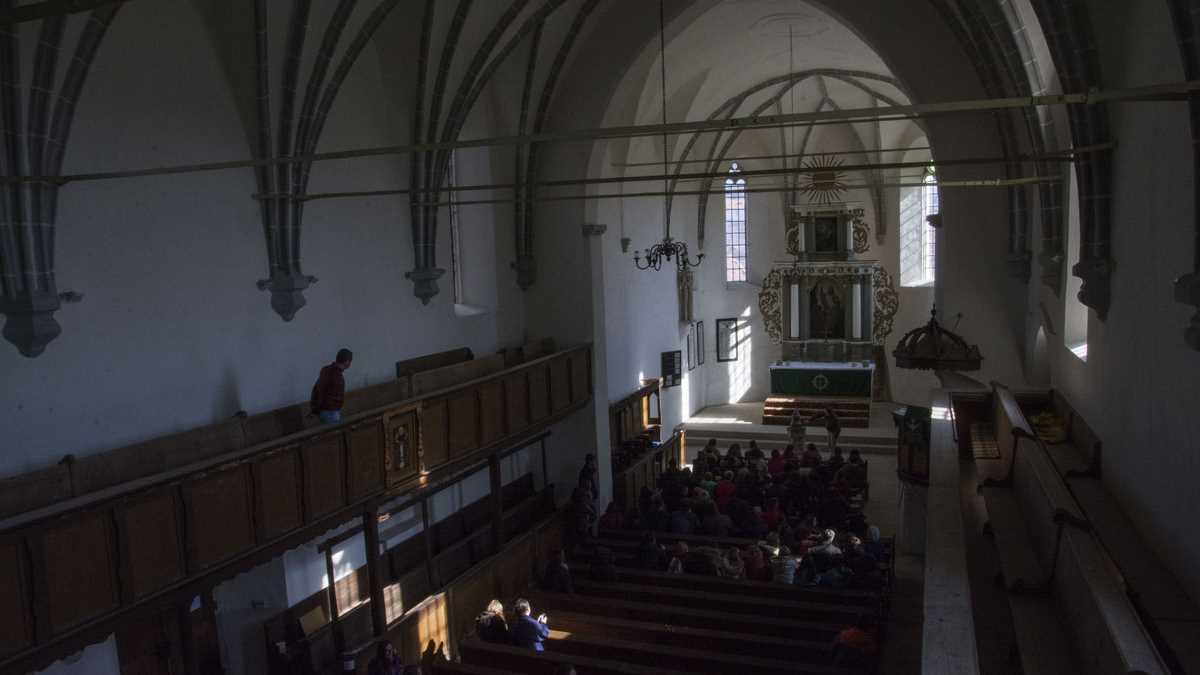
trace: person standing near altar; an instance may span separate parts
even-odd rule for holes
[[[825,415],[825,425],[828,435],[828,440],[829,448],[831,452],[837,447],[837,442],[841,432],[841,428],[840,421],[832,407],[827,407]]]
[[[804,442],[806,430],[806,426],[799,409],[793,409],[791,420],[788,429],[789,441],[793,448],[799,448],[804,447]]]

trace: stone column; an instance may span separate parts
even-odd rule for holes
[[[852,312],[852,327],[851,335],[853,339],[858,340],[862,338],[862,288],[861,277],[852,284],[851,300]]]
[[[799,285],[800,301],[800,339],[812,339],[809,288],[811,284],[809,276],[800,277]]]
[[[595,432],[595,451],[599,472],[599,493],[595,502],[600,510],[606,508],[613,495],[612,459],[611,455],[608,402],[606,343],[606,315],[604,291],[605,287],[603,256],[604,236],[608,225],[600,224],[584,224],[581,231],[585,240],[585,261],[589,266],[592,315],[592,371],[593,393],[592,404]]]

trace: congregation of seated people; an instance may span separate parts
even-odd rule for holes
[[[752,440],[745,452],[735,443],[722,455],[713,439],[698,453],[690,469],[670,466],[661,477],[657,489],[643,488],[636,513],[624,513],[613,504],[600,520],[600,528],[645,530],[637,561],[641,568],[794,584],[863,589],[880,589],[886,580],[877,563],[887,561],[877,528],[871,527],[854,501],[868,482],[866,464],[857,449],[846,455],[837,447],[826,457],[811,443],[801,453],[791,447],[766,453]],[[676,543],[669,547],[659,544],[654,533],[754,539],[756,543],[742,548]]]

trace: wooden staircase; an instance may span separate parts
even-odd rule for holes
[[[816,397],[779,395],[773,394],[767,398],[764,404],[762,423],[766,425],[789,426],[791,422],[793,412],[799,410],[806,423],[811,419],[823,416],[827,408],[832,408],[836,413],[843,428],[866,428],[870,426],[871,402],[869,398],[861,397]],[[817,422],[818,427],[824,425],[823,419]]]

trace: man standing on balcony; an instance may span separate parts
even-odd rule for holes
[[[341,412],[344,403],[345,389],[344,371],[350,367],[353,355],[350,350],[343,348],[338,351],[334,362],[322,368],[312,391],[310,404],[312,413],[318,416],[322,424],[335,424],[340,422],[342,418]]]

